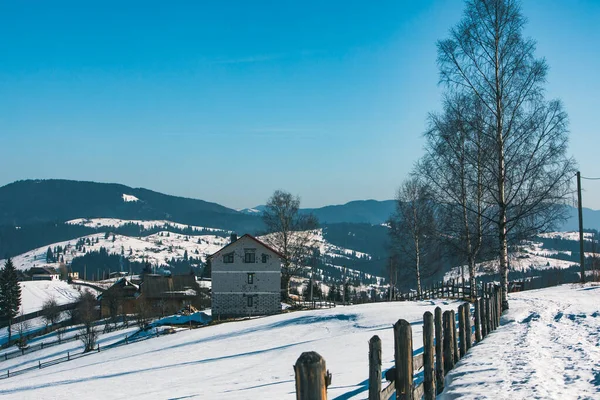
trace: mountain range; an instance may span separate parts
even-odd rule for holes
[[[264,205],[238,211],[212,202],[169,195],[142,188],[134,188],[120,184],[51,179],[47,180],[22,180],[0,187],[0,255],[15,255],[47,244],[91,234],[103,230],[79,225],[65,224],[69,220],[80,218],[116,218],[124,220],[166,220],[182,224],[221,229],[241,233],[262,234],[265,229],[261,217]],[[386,229],[382,225],[394,211],[395,201],[359,200],[340,205],[329,205],[324,207],[302,209],[301,212],[315,214],[324,230],[327,240],[337,245],[376,255],[385,255]],[[584,209],[584,224],[586,228],[600,228],[600,211]],[[570,218],[562,225],[562,230],[574,230],[578,229],[577,210],[571,207]]]

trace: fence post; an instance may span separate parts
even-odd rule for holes
[[[97,352],[100,352],[100,346],[98,343],[97,348]]]
[[[466,336],[466,340],[465,344],[466,344],[465,352],[467,352],[472,346],[472,327],[471,323],[470,304],[468,301],[466,304],[465,302],[463,309],[464,313],[465,327]]]
[[[331,380],[331,376],[326,368],[326,363],[322,356],[315,352],[303,352],[294,365],[296,388],[296,400],[327,400],[327,386]]]
[[[381,369],[381,341],[378,335],[374,335],[369,341],[369,400],[380,400],[381,386],[381,380],[382,376]]]
[[[497,323],[497,327],[501,326],[500,325],[500,321],[502,313],[502,302],[503,290],[501,285],[498,290],[497,300],[498,306]]]
[[[440,307],[436,307],[435,310],[435,344],[436,362],[435,366],[436,370],[436,384],[437,394],[441,393],[443,389],[444,376],[443,355],[443,346],[442,323],[442,311]]]
[[[481,334],[480,313],[480,299],[476,298],[475,297],[474,306],[474,310],[475,338],[477,343],[479,343],[480,342],[482,338]]]
[[[454,349],[453,345],[452,318],[452,312],[448,310],[443,313],[443,354],[444,370],[443,372],[445,376],[453,367],[454,365],[454,354],[453,356]]]
[[[424,379],[423,384],[425,400],[435,400],[436,394],[436,382],[434,368],[434,356],[435,352],[434,341],[434,318],[431,312],[428,311],[424,313],[423,340],[424,352],[423,357]]]
[[[491,333],[492,329],[491,327],[490,302],[490,298],[486,298],[485,301],[486,326],[486,329],[488,334]]]
[[[67,360],[70,361],[70,354],[68,351],[67,356]]]
[[[38,364],[40,370],[41,368],[41,362],[39,359]]]
[[[458,311],[459,338],[459,355],[461,359],[466,353],[466,346],[465,313],[464,311],[465,305],[463,304],[459,306]]]
[[[412,330],[408,321],[401,319],[394,325],[395,349],[395,357],[396,377],[395,381],[396,391],[396,399],[409,400],[413,400],[413,371],[412,338]]]
[[[486,322],[485,303],[485,298],[481,297],[479,300],[480,321],[481,326],[482,338],[482,339],[486,337],[488,333],[487,328]]]
[[[460,358],[459,354],[458,341],[457,329],[456,324],[456,314],[455,310],[451,310],[451,319],[453,334],[453,347],[454,365],[458,362]]]

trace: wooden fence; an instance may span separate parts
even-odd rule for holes
[[[401,319],[393,325],[394,335],[394,367],[385,372],[385,376],[389,383],[382,388],[381,352],[382,342],[376,334],[369,340],[369,377],[368,400],[389,400],[396,392],[395,399],[412,400],[420,399],[433,400],[444,388],[444,377],[469,350],[473,345],[481,341],[499,326],[501,311],[501,287],[491,284],[486,284],[482,286],[481,297],[474,298],[472,303],[466,302],[460,305],[457,313],[453,310],[442,311],[440,307],[436,307],[433,314],[428,311],[423,315],[423,347],[415,350],[412,343],[412,328],[408,321]],[[317,352],[305,352],[299,357],[295,365],[296,396],[297,400],[327,400],[327,387],[331,383],[332,377],[326,367],[326,362]],[[471,314],[471,304],[474,310]]]
[[[170,333],[169,331],[159,331],[157,330],[155,334],[143,336],[136,336],[140,331],[119,341],[102,347],[98,344],[96,349],[92,351],[75,353],[67,352],[67,355],[55,358],[45,362],[38,361],[38,364],[16,370],[6,370],[6,373],[0,373],[0,380],[16,376],[33,370],[40,369],[61,363],[70,361],[102,351],[142,341]]]

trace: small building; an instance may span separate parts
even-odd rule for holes
[[[281,312],[281,260],[283,256],[277,251],[249,234],[245,235],[237,239],[236,235],[232,235],[231,242],[220,250],[210,256],[212,271],[212,301],[211,310],[213,319],[222,318],[275,314]]]
[[[39,280],[56,281],[60,280],[60,275],[56,269],[49,267],[34,267],[29,270],[32,280]]]
[[[115,317],[119,315],[132,314],[135,312],[136,301],[140,295],[139,286],[133,283],[128,279],[124,277],[119,279],[111,286],[97,297],[100,302],[101,314],[102,318]]]
[[[141,296],[138,300],[145,301],[152,310],[155,315],[165,315],[174,313],[189,305],[195,305],[194,303],[199,300],[200,288],[194,275],[157,275],[145,274],[141,286]]]

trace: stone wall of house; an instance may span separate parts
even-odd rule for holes
[[[277,254],[249,237],[242,237],[234,243],[212,258],[212,300],[211,311],[214,319],[236,316],[265,315],[278,313],[281,309],[281,262]],[[245,255],[246,251],[255,251],[255,263],[245,262]],[[224,263],[224,257],[233,252],[233,263]],[[263,253],[266,257],[263,263]],[[253,300],[248,300],[249,296]]]

